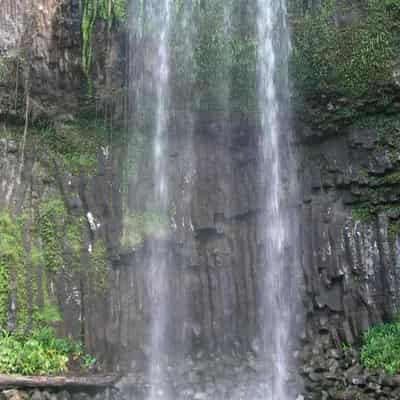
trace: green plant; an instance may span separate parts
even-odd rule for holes
[[[34,320],[41,326],[47,326],[50,324],[62,321],[62,318],[58,308],[53,304],[45,304],[41,309],[37,310],[34,316]]]
[[[293,21],[294,29],[294,39],[293,72],[298,86],[309,95],[321,92],[337,92],[351,96],[362,96],[378,84],[391,79],[391,64],[396,53],[396,39],[398,35],[399,24],[393,9],[398,9],[400,3],[396,0],[368,0],[361,5],[357,3],[345,6],[338,6],[336,2],[329,0],[315,13],[309,12]],[[351,22],[343,23],[335,23],[337,14],[358,15]]]
[[[80,343],[66,338],[60,338],[56,337],[55,332],[51,327],[40,327],[26,334],[18,333],[10,333],[4,330],[0,334],[0,372],[8,374],[34,375],[64,373],[68,371],[70,365],[79,360],[83,369],[92,366],[95,361],[91,356],[84,354]]]
[[[66,218],[66,209],[62,200],[58,199],[51,199],[40,204],[39,217],[39,234],[43,244],[44,253],[43,253],[45,264],[48,270],[54,272],[58,270],[59,266],[63,264],[63,230]]]
[[[81,173],[92,174],[95,172],[97,163],[97,156],[101,147],[105,148],[107,135],[107,131],[103,125],[95,120],[83,118],[73,122],[55,124],[51,123],[36,130],[35,132],[42,146],[62,168],[74,175],[80,175]]]
[[[94,244],[90,259],[91,261],[91,265],[92,285],[93,289],[96,294],[104,294],[107,287],[108,281],[107,258],[107,253],[106,246],[103,240],[97,240]]]
[[[96,358],[88,354],[84,354],[81,358],[81,364],[83,368],[84,369],[88,370],[92,368],[96,363],[97,362]]]
[[[82,37],[82,66],[85,73],[89,78],[92,61],[92,38],[96,20],[100,18],[107,21],[110,27],[113,21],[121,22],[125,20],[127,16],[127,11],[128,5],[127,0],[84,0],[83,7],[83,14],[81,27]]]
[[[387,373],[394,374],[400,372],[400,322],[393,322],[384,324],[371,328],[364,335],[364,341],[361,352],[361,359],[362,363],[366,368],[375,369],[384,369]]]
[[[8,212],[2,212],[0,215],[0,326],[3,326],[7,318],[10,292],[10,277],[13,271],[15,271],[19,281],[21,270],[23,267],[23,255],[24,253],[21,226]],[[20,304],[22,302],[22,298],[21,294],[25,286],[26,282],[20,282],[21,286],[18,290],[18,300]]]

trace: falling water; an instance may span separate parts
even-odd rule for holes
[[[293,312],[294,262],[297,258],[294,233],[296,223],[292,205],[295,197],[295,166],[290,144],[288,62],[290,43],[286,19],[286,0],[257,0],[258,66],[258,103],[261,119],[262,137],[262,186],[265,190],[263,207],[266,211],[262,226],[265,248],[265,264],[260,315],[264,351],[269,357],[265,363],[269,368],[268,390],[262,400],[293,400],[287,388],[291,364],[290,355]],[[169,155],[173,146],[168,139],[175,131],[186,132],[186,142],[182,144],[182,137],[178,141],[180,152],[187,153],[187,165],[192,166],[194,157],[191,144],[193,131],[193,115],[189,105],[195,96],[192,88],[193,60],[192,35],[201,37],[200,28],[191,26],[193,8],[197,2],[175,2],[171,0],[132,0],[136,7],[133,14],[140,15],[140,20],[134,21],[138,45],[132,56],[138,64],[131,75],[136,109],[135,118],[140,122],[139,130],[152,133],[153,166],[151,204],[168,221],[169,205],[172,198],[178,206],[190,201],[190,194],[186,193],[187,183],[181,192],[173,188],[170,175],[171,161]],[[147,288],[150,305],[148,312],[150,323],[148,347],[149,365],[147,373],[150,386],[147,400],[170,400],[175,398],[168,388],[168,355],[178,352],[171,345],[171,322],[184,327],[185,318],[180,310],[172,309],[177,303],[175,289],[168,260],[169,249],[165,238],[161,235],[150,243],[149,269],[146,273]],[[230,42],[235,28],[235,7],[241,2],[228,0],[218,5],[224,25],[222,32],[224,42]],[[228,67],[221,65],[222,81],[216,82],[217,94],[217,103],[224,111],[229,110],[233,90]],[[183,226],[191,226],[190,215],[183,214]],[[231,300],[227,297],[223,299],[228,310]],[[186,239],[186,230],[182,229],[182,241]],[[225,118],[232,114],[225,112]],[[226,191],[233,192],[233,187]],[[179,218],[174,222],[179,225]]]
[[[262,227],[265,238],[265,276],[262,290],[263,294],[263,344],[268,360],[270,379],[266,400],[283,400],[292,399],[289,389],[290,355],[292,332],[291,327],[293,319],[293,304],[295,300],[293,293],[294,281],[296,274],[293,263],[296,258],[295,236],[292,234],[297,230],[293,206],[295,182],[295,171],[290,142],[288,66],[288,56],[290,48],[290,41],[286,18],[286,0],[258,0],[258,57],[259,101],[262,135],[262,184],[265,189],[265,205],[266,212]]]
[[[140,0],[133,0],[132,4],[132,41],[134,48],[132,54],[130,76],[131,86],[131,93],[134,112],[133,125],[133,136],[141,132],[145,132],[146,137],[152,137],[152,157],[149,164],[153,172],[150,186],[152,190],[144,207],[156,214],[165,224],[169,217],[169,183],[168,166],[169,156],[170,90],[170,52],[169,43],[171,20],[170,0],[151,0],[144,2]],[[171,291],[170,285],[171,281],[168,271],[168,248],[165,234],[168,227],[160,227],[160,230],[150,242],[147,276],[146,276],[148,299],[149,330],[147,347],[148,351],[148,360],[147,379],[149,386],[147,398],[152,400],[161,398],[165,400],[169,399],[166,373],[168,360],[169,346],[168,338],[169,306]],[[142,160],[143,164],[149,160]]]
[[[168,108],[170,67],[169,52],[170,14],[170,0],[151,0],[149,18],[159,21],[155,26],[157,30],[156,46],[157,56],[155,60],[154,69],[156,96],[155,130],[153,147],[154,165],[154,192],[155,202],[161,216],[168,217],[168,178],[166,173],[168,156],[168,123],[169,117]],[[165,339],[168,315],[167,307],[169,295],[166,249],[165,241],[153,241],[150,257],[150,272],[149,270],[151,327],[149,379],[150,389],[148,400],[159,398],[168,399],[168,390],[165,384],[165,359],[167,352]]]

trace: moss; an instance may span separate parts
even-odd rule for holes
[[[56,272],[61,265],[63,265],[63,244],[64,233],[63,231],[65,224],[67,214],[65,206],[63,201],[59,199],[51,199],[40,204],[39,217],[39,222],[38,226],[39,230],[39,234],[43,244],[44,254],[43,252],[44,263],[47,269],[52,272]]]
[[[297,85],[308,95],[318,92],[337,92],[354,97],[363,96],[381,82],[391,81],[392,65],[393,58],[396,54],[396,38],[398,34],[398,22],[391,9],[397,1],[386,2],[381,0],[369,0],[362,5],[338,6],[336,2],[329,0],[316,12],[307,12],[303,15],[293,20],[294,32],[294,45],[293,70]],[[337,14],[350,16],[351,22],[335,23]]]
[[[10,296],[10,283],[13,269],[17,269],[18,272],[23,264],[23,249],[22,234],[20,226],[10,214],[6,212],[2,212],[0,215],[0,326],[3,326],[7,319]]]
[[[25,217],[14,218],[7,212],[0,213],[0,326],[4,326],[8,316],[9,304],[11,297],[11,290],[15,290],[16,308],[16,329],[22,330],[27,328],[31,320],[30,307],[31,301],[30,294],[34,285],[32,278],[29,273],[29,265],[31,264],[29,254],[26,254],[24,247],[24,231]]]
[[[354,218],[361,221],[371,222],[376,219],[379,214],[385,214],[389,216],[389,221],[388,234],[390,239],[394,239],[399,232],[400,217],[400,122],[396,115],[377,114],[368,116],[358,120],[355,126],[357,128],[375,130],[377,134],[377,141],[375,147],[375,151],[388,157],[390,162],[386,171],[382,176],[378,176],[364,169],[362,172],[369,187],[367,187],[358,198],[358,202],[353,207],[352,213]]]
[[[361,118],[384,112],[396,112],[394,105],[397,100],[397,90],[393,84],[393,66],[400,48],[400,27],[397,9],[400,0],[387,1],[375,0],[347,3],[328,0],[322,6],[300,12],[298,2],[292,2],[293,52],[291,70],[295,87],[293,101],[296,114],[310,126],[331,133],[338,133]]]
[[[80,253],[82,245],[81,228],[82,222],[82,218],[70,218],[69,221],[68,225],[66,227],[66,238],[70,248],[75,256],[78,257]]]
[[[195,91],[198,97],[200,111],[213,112],[229,111],[250,114],[257,111],[256,88],[256,75],[257,45],[254,27],[249,24],[249,16],[244,15],[244,9],[237,6],[231,6],[231,26],[227,27],[225,4],[220,1],[210,1],[205,4],[198,4],[195,8],[195,16],[198,32],[194,36],[194,62]]]
[[[98,154],[101,148],[107,148],[108,130],[99,122],[94,119],[79,118],[75,121],[64,123],[47,123],[33,130],[32,136],[38,139],[40,145],[56,162],[59,165],[66,171],[74,175],[78,175],[82,174],[91,175],[96,172]]]
[[[103,240],[97,240],[94,244],[91,255],[90,259],[91,263],[92,281],[92,287],[96,295],[104,294],[108,286],[107,252],[105,244]]]

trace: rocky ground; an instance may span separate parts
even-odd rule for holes
[[[162,384],[155,390],[158,398],[163,399],[167,391],[169,391],[169,398],[179,400],[263,400],[267,398],[270,391],[268,384],[268,375],[267,368],[260,363],[250,352],[246,357],[214,355],[206,358],[201,356],[194,360],[189,358],[175,366],[171,365],[167,370],[168,376],[164,378],[169,381],[168,387]],[[129,399],[143,399],[151,389],[146,377],[141,373],[137,373],[125,377],[117,386],[122,396]],[[293,390],[293,399],[303,400],[302,396],[296,394]]]
[[[118,394],[117,390],[111,389],[91,392],[73,391],[75,392],[70,391],[66,388],[61,390],[52,390],[26,389],[22,390],[12,389],[4,390],[0,391],[0,399],[3,400],[99,400],[108,399],[106,400],[116,399]]]
[[[121,379],[115,387],[96,391],[73,391],[66,388],[55,390],[20,390],[12,389],[0,391],[0,400],[145,400],[152,393],[152,399],[195,400],[269,400],[270,390],[268,384],[268,369],[250,353],[246,357],[214,355],[205,357],[200,355],[194,359],[188,358],[181,362],[169,365],[165,370],[164,379],[153,391],[146,375],[138,369]],[[311,354],[306,348],[302,355],[308,358],[301,370],[301,376],[297,382],[289,382],[288,385],[302,387],[302,395],[293,389],[289,400],[400,400],[400,375],[390,376],[383,372],[373,372],[365,370],[360,364],[358,351],[351,349],[345,351],[329,349],[319,351],[314,349]]]
[[[391,376],[382,371],[368,371],[361,365],[358,351],[353,349],[342,351],[331,349],[324,351],[315,350],[309,359],[301,369],[301,374],[304,379],[305,393],[304,400],[400,400],[400,375]]]

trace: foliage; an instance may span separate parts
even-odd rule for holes
[[[105,244],[103,240],[98,240],[94,242],[91,258],[92,286],[95,294],[103,294],[107,288],[108,279],[107,260],[107,252]]]
[[[294,41],[293,70],[298,86],[308,94],[318,92],[340,92],[347,95],[356,96],[363,95],[381,82],[390,80],[391,74],[391,64],[395,54],[395,46],[398,33],[398,22],[392,10],[399,7],[399,0],[367,0],[359,10],[356,4],[339,7],[331,0],[324,3],[320,10],[315,13],[307,12],[300,18],[294,21]],[[351,21],[340,21],[342,15],[348,15]]]
[[[81,344],[65,338],[57,338],[53,329],[49,327],[42,327],[25,334],[19,333],[10,333],[3,331],[0,335],[0,372],[9,374],[35,375],[64,373],[68,371],[69,365],[76,361],[80,361],[83,368],[91,367],[94,363],[95,359],[88,355],[84,354]]]
[[[400,203],[399,199],[400,193],[400,122],[395,115],[380,115],[376,116],[369,116],[358,121],[356,127],[376,130],[377,134],[376,150],[381,154],[385,154],[390,159],[391,167],[383,175],[377,176],[365,170],[359,172],[363,179],[368,185],[360,196],[352,211],[353,217],[360,221],[371,222],[375,220],[379,214],[385,214],[389,216],[389,220],[388,233],[389,239],[395,239],[400,232]]]
[[[394,374],[400,372],[400,322],[394,322],[377,326],[370,329],[364,334],[364,342],[361,353],[361,361],[366,368],[375,369],[384,369],[387,373]]]
[[[42,127],[35,132],[40,141],[60,165],[72,174],[77,175],[84,173],[89,174],[94,173],[97,163],[97,152],[106,140],[106,129],[100,124],[93,120],[81,118],[77,121],[59,124],[52,124]]]
[[[228,105],[226,101],[237,111],[241,111],[245,113],[254,112],[256,107],[256,42],[254,28],[248,22],[249,16],[242,18],[243,10],[219,1],[210,1],[206,3],[199,3],[195,11],[195,23],[198,28],[193,40],[195,67],[195,90],[199,94],[201,111],[226,111]],[[231,9],[232,15],[226,16],[227,8]]]
[[[10,214],[6,212],[2,212],[0,215],[0,326],[4,325],[7,316],[10,291],[10,276],[12,272],[12,268],[21,268],[23,261],[23,253],[22,232],[18,223],[12,218]]]
[[[254,6],[249,4],[245,6],[231,0],[224,1],[216,0],[188,2],[177,0],[171,2],[171,12],[173,21],[169,34],[171,99],[174,106],[177,110],[188,109],[204,112],[229,112],[231,107],[233,112],[249,113],[254,111],[256,107],[256,45],[255,28],[250,13]],[[151,36],[158,30],[158,26],[149,26],[160,22],[155,18],[146,18],[147,8],[145,2],[138,1],[137,29],[135,37],[146,42],[146,45],[155,39]],[[141,105],[146,104],[148,100],[148,94],[153,90],[149,87],[149,91],[145,93],[140,100]],[[144,113],[152,113],[146,109]],[[143,62],[140,57],[137,62]]]
[[[58,307],[53,304],[45,304],[41,309],[37,310],[34,316],[35,322],[40,325],[47,326],[54,323],[61,322],[62,320]]]
[[[82,35],[82,63],[83,69],[86,75],[89,76],[92,62],[92,39],[94,27],[97,19],[102,19],[108,21],[109,27],[113,21],[124,21],[127,15],[127,0],[84,0],[83,14],[81,27]]]
[[[66,215],[66,209],[62,200],[58,199],[51,199],[50,201],[44,202],[40,205],[40,209],[39,222],[38,226],[40,237],[43,243],[44,253],[44,260],[46,268],[50,271],[53,272],[57,271],[60,266],[63,265],[63,246],[62,246],[64,234],[63,229],[65,225]]]

